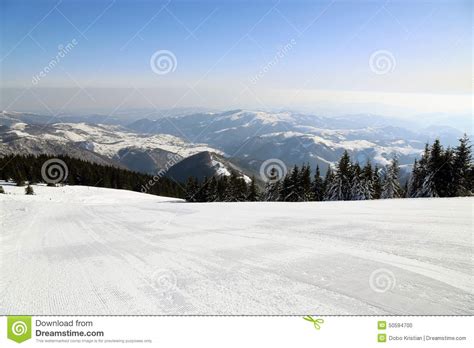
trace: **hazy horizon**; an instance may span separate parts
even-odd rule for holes
[[[283,109],[332,115],[366,113],[405,118],[418,114],[445,113],[470,117],[472,110],[472,44],[471,21],[472,5],[470,1],[374,1],[317,1],[313,2],[265,1],[258,2],[236,1],[163,1],[159,2],[137,1],[10,1],[2,1],[0,62],[1,72],[0,108],[4,110],[41,112],[47,114],[68,113],[83,110],[112,113],[131,108],[167,109],[193,107],[227,110],[236,108],[273,110]]]

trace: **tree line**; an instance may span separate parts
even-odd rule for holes
[[[373,166],[369,161],[362,166],[357,162],[353,163],[346,150],[333,169],[329,164],[324,178],[317,165],[314,176],[309,164],[293,167],[285,177],[279,178],[277,169],[272,170],[265,186],[261,190],[254,177],[250,179],[233,172],[228,176],[216,176],[199,181],[191,176],[184,185],[164,177],[156,177],[110,166],[93,163],[66,156],[55,156],[67,164],[68,175],[64,183],[70,185],[82,185],[139,191],[157,195],[182,198],[190,202],[282,201],[288,202],[386,199],[392,198],[443,197],[469,196],[474,192],[474,175],[471,146],[468,137],[464,136],[455,148],[444,148],[438,139],[431,145],[427,144],[420,159],[415,160],[410,178],[402,185],[400,181],[400,167],[396,157],[392,158],[389,164],[383,167]],[[0,178],[12,180],[18,184],[44,182],[41,172],[42,164],[53,157],[46,155],[32,156],[21,156],[9,155],[0,158]]]
[[[268,181],[263,190],[259,189],[254,179],[246,180],[235,173],[228,177],[224,176],[207,179],[200,183],[194,178],[189,178],[186,185],[186,200],[192,202],[212,202],[221,201],[225,202],[246,201],[280,201],[291,202],[314,201],[363,200],[400,198],[469,196],[473,194],[474,177],[471,148],[468,137],[465,136],[459,140],[459,145],[453,149],[449,147],[444,149],[439,140],[435,140],[432,145],[426,144],[424,152],[419,160],[415,160],[410,178],[402,185],[400,181],[400,167],[396,157],[392,158],[389,164],[383,167],[374,166],[368,161],[363,167],[358,162],[353,163],[347,151],[345,151],[335,167],[328,166],[325,176],[321,176],[319,165],[312,177],[310,165],[294,166],[290,172],[282,178],[278,178],[278,172],[275,168],[271,170]]]
[[[258,201],[261,197],[260,191],[253,176],[250,180],[244,178],[233,171],[229,176],[222,176],[206,178],[200,183],[196,178],[191,177],[187,180],[185,188],[186,195],[185,198],[188,202],[228,202],[251,201]]]
[[[42,176],[41,169],[46,161],[59,159],[65,163],[67,167],[67,175],[60,184],[91,186],[108,188],[121,189],[144,192],[143,188],[146,187],[146,193],[163,196],[182,198],[185,197],[184,191],[181,185],[165,177],[158,178],[145,174],[119,168],[113,166],[105,165],[89,162],[76,158],[70,157],[66,155],[53,156],[47,155],[8,155],[0,158],[0,179],[11,180],[19,186],[24,186],[26,181],[29,184],[46,182]]]

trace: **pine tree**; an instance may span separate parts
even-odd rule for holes
[[[407,193],[407,197],[411,197],[412,198],[417,197],[418,193],[421,189],[422,185],[421,171],[417,160],[415,159],[413,166],[412,172],[410,178],[408,182]]]
[[[329,201],[344,200],[344,196],[343,185],[341,177],[338,172],[336,169],[336,171],[330,182],[328,184],[328,188],[325,196],[325,200]]]
[[[391,164],[387,166],[386,170],[386,174],[384,180],[381,197],[382,199],[401,198],[401,190],[399,180],[398,178],[399,174],[399,170],[398,161],[396,157],[394,157],[391,162]]]
[[[457,189],[456,190],[455,176],[456,176],[454,164],[454,151],[449,147],[444,151],[443,158],[443,164],[439,171],[440,181],[441,186],[440,189],[440,197],[455,197]]]
[[[362,177],[361,181],[363,190],[363,199],[368,200],[374,199],[375,193],[373,185],[374,175],[372,169],[372,167],[370,161],[367,161],[367,162],[363,169],[361,173]]]
[[[349,152],[345,151],[339,162],[336,170],[329,186],[325,199],[333,201],[336,200],[350,200],[352,192],[351,188],[352,176],[352,168],[350,158],[348,153]]]
[[[430,175],[429,167],[428,167],[430,155],[430,149],[429,144],[425,144],[424,152],[420,159],[418,163],[417,180],[416,192],[414,197],[424,197],[425,194],[432,194],[430,193],[434,189],[434,185],[430,182],[432,179]]]
[[[430,149],[428,145],[425,146],[425,152],[420,160],[419,171],[421,173],[422,181],[421,187],[418,192],[417,197],[435,197],[446,196],[448,190],[449,182],[453,173],[449,173],[452,169],[450,164],[446,160],[446,152],[444,151],[439,139],[436,139]],[[448,161],[452,161],[452,154],[448,152]]]
[[[294,202],[302,200],[302,192],[300,171],[298,167],[295,165],[291,172],[286,175],[283,179],[280,190],[279,195],[281,201]]]
[[[209,201],[207,196],[209,185],[209,179],[205,176],[201,184],[197,180],[197,189],[194,194],[194,201],[199,202],[207,202]]]
[[[229,202],[238,202],[245,201],[247,196],[247,186],[244,179],[241,177],[239,177],[233,170],[228,181],[228,185],[225,192],[224,196],[224,201]]]
[[[435,173],[428,173],[426,177],[425,177],[421,188],[417,197],[439,197],[438,193],[437,192],[435,181],[434,179]]]
[[[265,186],[264,191],[262,198],[263,201],[279,201],[280,199],[280,193],[282,190],[282,182],[279,180],[275,182],[267,182]]]
[[[472,176],[472,156],[471,147],[469,139],[466,134],[459,141],[459,145],[455,148],[454,153],[454,182],[455,196],[464,196],[471,195],[473,190],[472,179],[470,179]]]
[[[213,176],[210,180],[207,186],[207,193],[206,191],[207,202],[214,202],[218,200],[218,184],[217,180],[215,176]]]
[[[322,178],[321,178],[319,166],[317,164],[313,183],[312,184],[312,191],[313,195],[312,196],[314,200],[318,201],[322,201],[324,197],[324,182]]]
[[[408,181],[405,181],[405,183],[401,191],[401,197],[404,198],[408,198]]]
[[[332,181],[334,177],[334,174],[330,164],[328,164],[328,166],[324,180],[323,185],[323,199],[327,199],[326,198],[328,195],[329,188],[331,187]]]
[[[299,167],[295,165],[289,177],[289,183],[288,192],[286,196],[285,197],[285,201],[295,202],[303,200],[300,180],[301,180]]]
[[[441,168],[445,165],[444,158],[444,154],[443,149],[440,143],[439,139],[436,139],[433,144],[431,148],[430,155],[428,162],[428,166],[429,176],[433,182],[432,183],[436,197],[440,196],[444,190],[443,183],[443,179],[441,173]]]
[[[225,189],[223,201],[226,202],[236,202],[237,200],[237,195],[235,182],[236,178],[235,173],[231,173],[231,176],[229,176]]]
[[[249,186],[247,198],[247,201],[258,201],[259,199],[259,194],[257,186],[255,181],[255,177],[251,177],[251,182]]]
[[[303,165],[301,170],[300,173],[299,184],[298,182],[299,189],[297,190],[301,200],[306,201],[311,201],[313,200],[313,196],[311,180],[311,169],[308,163],[307,165]]]
[[[357,163],[352,166],[352,169],[351,193],[350,199],[353,200],[362,200],[366,199],[363,186],[363,182],[362,173],[359,163]]]
[[[25,194],[28,195],[34,195],[34,192],[33,187],[28,184],[26,188],[25,189]]]
[[[186,184],[185,191],[185,197],[186,201],[191,202],[197,202],[196,197],[195,197],[199,190],[199,185],[197,179],[193,178],[194,177],[189,177]]]
[[[225,201],[225,196],[228,184],[228,177],[224,175],[217,178],[217,201],[221,202]]]
[[[380,175],[380,170],[378,166],[379,165],[375,165],[373,173],[372,188],[373,186],[373,199],[380,199],[382,194],[382,179]]]

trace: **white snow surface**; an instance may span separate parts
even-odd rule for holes
[[[375,201],[288,203],[271,202],[239,203],[186,203],[179,200],[126,191],[87,187],[57,187],[33,186],[37,195],[25,196],[24,188],[2,184],[7,194],[0,195],[0,314],[28,313],[33,314],[258,314],[474,314],[473,289],[472,198],[379,200]]]
[[[26,132],[24,123],[16,123],[12,128],[11,133],[16,133],[17,136],[23,137],[43,139],[60,143],[79,142],[87,142],[95,152],[111,158],[118,154],[121,149],[133,147],[149,150],[157,149],[157,148],[178,154],[184,157],[188,157],[194,154],[204,151],[210,151],[222,154],[222,151],[217,150],[205,144],[196,144],[190,143],[178,137],[167,134],[139,134],[127,131],[119,126],[105,125],[94,125],[83,123],[57,123],[49,126],[55,128],[52,134],[47,133],[39,135],[33,135]]]
[[[212,159],[211,162],[212,167],[214,168],[217,176],[230,176],[231,174],[224,164],[214,159]]]

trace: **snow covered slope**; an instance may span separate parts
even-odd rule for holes
[[[225,176],[230,176],[232,171],[236,173],[238,176],[243,178],[248,183],[252,181],[240,168],[224,157],[214,153],[206,151],[207,152],[202,152],[189,157],[179,162],[167,171],[166,176],[178,182],[185,183],[189,176],[191,175],[198,180],[202,182],[206,178]]]
[[[53,155],[66,154],[95,162],[120,165],[128,169],[148,173],[154,173],[169,166],[170,158],[184,158],[203,151],[221,152],[203,144],[195,144],[186,141],[177,136],[166,134],[158,134],[148,135],[133,133],[119,126],[109,125],[95,125],[83,123],[56,123],[48,125],[40,125],[21,123],[15,123],[8,126],[0,126],[0,155],[13,154],[38,154],[45,153]]]
[[[209,113],[163,118],[155,120],[143,119],[128,125],[134,131],[147,134],[151,133],[170,134],[204,143],[221,150],[231,156],[240,158],[240,166],[252,172],[258,172],[261,164],[269,158],[278,158],[290,167],[308,162],[314,169],[318,164],[324,173],[328,165],[337,162],[345,149],[356,160],[363,164],[369,160],[383,167],[396,154],[401,165],[410,165],[422,153],[425,142],[431,138],[427,135],[397,126],[390,126],[389,120],[371,115],[339,118],[332,118],[288,112],[269,112],[245,110],[233,110],[220,113]]]
[[[349,202],[280,203],[276,202],[190,204],[177,200],[124,191],[87,187],[52,187],[34,186],[36,196],[25,196],[22,188],[4,185],[7,194],[0,196],[0,314],[26,313],[37,314],[374,314],[474,314],[472,272],[472,198],[438,199],[414,199]]]

